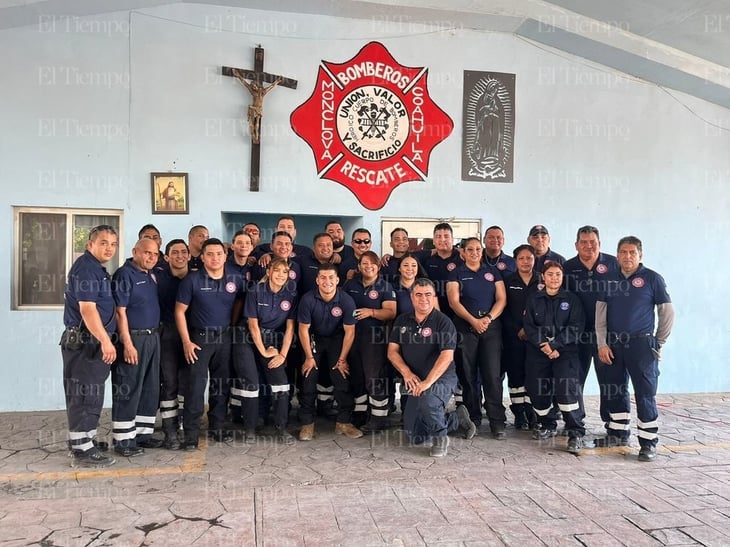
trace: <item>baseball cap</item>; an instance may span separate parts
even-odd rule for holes
[[[538,234],[542,233],[546,235],[550,235],[546,227],[542,225],[536,225],[531,228],[529,232],[529,236],[534,236]]]

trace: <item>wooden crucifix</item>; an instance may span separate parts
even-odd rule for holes
[[[222,74],[236,78],[250,93],[252,97],[252,101],[247,110],[247,116],[251,138],[251,158],[250,191],[255,192],[259,191],[260,163],[260,139],[264,97],[278,85],[292,89],[297,89],[297,80],[264,72],[264,49],[259,45],[255,49],[254,70],[242,69],[224,66],[222,68]]]

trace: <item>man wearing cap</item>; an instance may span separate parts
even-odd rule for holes
[[[551,250],[549,246],[550,244],[550,237],[547,228],[543,225],[535,225],[530,229],[527,241],[535,250],[535,270],[541,272],[546,261],[555,261],[562,265],[566,259],[558,253]]]
[[[611,276],[607,289],[597,300],[595,321],[599,360],[607,365],[601,391],[605,390],[610,421],[607,429],[609,438],[627,439],[629,432],[630,402],[627,396],[629,376],[633,387],[638,421],[638,435],[640,446],[639,461],[653,461],[656,456],[656,446],[658,442],[658,414],[656,399],[659,371],[658,364],[661,357],[661,349],[671,333],[674,317],[674,310],[662,275],[642,266],[642,241],[634,236],[627,236],[619,240],[617,254],[620,270]],[[655,310],[658,322],[655,329]]]
[[[430,454],[433,458],[446,456],[449,442],[447,433],[460,429],[465,438],[470,439],[476,434],[476,425],[470,420],[468,411],[464,405],[458,405],[456,412],[447,412],[447,404],[456,390],[457,380],[453,354],[457,344],[457,333],[454,324],[446,315],[435,309],[436,291],[434,283],[427,278],[419,278],[414,283],[410,293],[415,312],[402,314],[395,319],[388,346],[388,359],[402,376],[404,385],[409,394],[404,414],[404,428],[413,444],[419,444],[431,441]]]

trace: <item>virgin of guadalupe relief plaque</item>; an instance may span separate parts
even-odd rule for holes
[[[513,182],[514,135],[515,123],[515,74],[472,71],[464,71],[462,168],[462,181]]]
[[[398,185],[412,181],[425,181],[428,174],[430,156],[433,148],[447,137],[453,129],[453,121],[429,96],[427,84],[428,70],[424,67],[411,67],[400,64],[380,42],[369,42],[351,59],[342,63],[321,61],[313,94],[291,114],[291,125],[295,133],[307,142],[313,152],[318,176],[346,186],[366,208],[373,210],[382,208]]]

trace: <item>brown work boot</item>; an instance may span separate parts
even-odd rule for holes
[[[299,437],[298,437],[300,441],[309,441],[313,439],[314,433],[314,423],[310,424],[306,424],[302,426],[299,433]]]
[[[363,433],[351,423],[341,423],[336,423],[335,432],[337,434],[345,435],[346,437],[355,439],[363,436]]]

